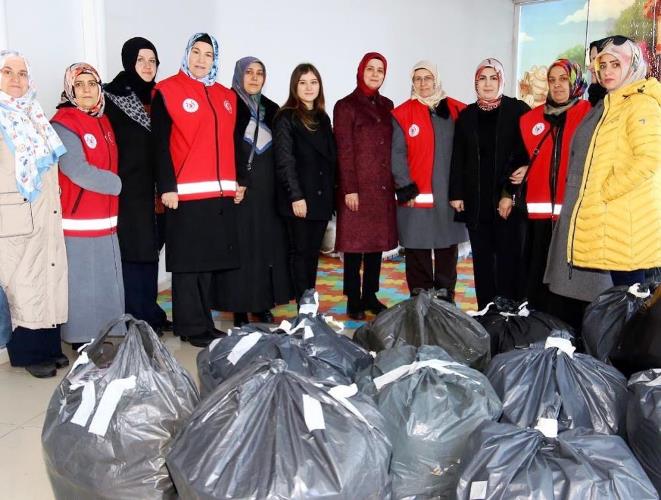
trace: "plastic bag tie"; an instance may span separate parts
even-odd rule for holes
[[[573,358],[573,355],[576,349],[572,344],[570,340],[562,338],[554,337],[548,337],[545,343],[545,349],[556,348],[566,354],[571,358]]]
[[[461,367],[465,366],[455,362],[446,361],[435,359],[429,360],[417,361],[407,365],[403,365],[392,370],[378,377],[373,380],[377,390],[380,391],[384,386],[392,383],[423,368],[431,368],[443,374],[453,374],[465,378],[469,378],[464,375],[453,370],[452,367]]]
[[[555,419],[543,418],[539,418],[535,427],[535,429],[541,432],[545,437],[550,438],[557,438],[558,434],[558,421]]]
[[[629,287],[630,288],[626,291],[630,294],[638,298],[644,299],[649,297],[651,294],[649,290],[643,291],[640,290],[640,283],[636,283]]]

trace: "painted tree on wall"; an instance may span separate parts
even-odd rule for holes
[[[579,44],[563,52],[557,56],[558,59],[562,58],[567,59],[574,63],[578,64],[581,66],[585,66],[585,48],[583,44]]]

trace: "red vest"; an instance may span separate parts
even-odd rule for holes
[[[432,183],[433,166],[435,150],[434,132],[429,107],[415,99],[411,99],[395,108],[392,112],[403,132],[406,140],[408,164],[410,176],[417,186],[420,193],[414,200],[414,207],[421,208],[430,208],[434,206]],[[461,110],[465,108],[465,104],[448,97],[447,102],[452,119],[456,120]]]
[[[99,237],[116,233],[118,209],[118,196],[99,193],[82,188],[59,170],[59,181],[61,190],[62,222],[65,236],[88,237]],[[76,108],[66,107],[58,110],[51,121],[62,125],[74,133],[80,138],[87,162],[100,170],[109,170],[117,175],[118,169],[118,152],[112,127],[107,117],[95,118]]]
[[[163,97],[167,111],[173,122],[170,138],[170,151],[175,171],[179,199],[183,201],[205,199],[221,196],[234,197],[236,190],[236,181],[233,133],[236,119],[236,95],[228,89],[217,83],[208,87],[181,72],[158,83],[155,88]]]
[[[567,110],[566,119],[562,135],[559,163],[557,171],[556,185],[554,201],[551,196],[551,167],[553,162],[554,144],[557,131],[553,131],[551,125],[544,117],[544,105],[537,107],[523,115],[520,119],[521,134],[529,156],[532,160],[527,181],[527,208],[530,219],[557,219],[561,210],[565,191],[570,144],[576,129],[591,107],[588,101],[579,100],[576,104]],[[540,150],[535,159],[532,158],[536,149]]]

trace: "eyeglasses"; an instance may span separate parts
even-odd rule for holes
[[[433,83],[435,78],[431,75],[426,75],[428,76],[420,77],[422,76],[417,76],[413,78],[413,83],[417,85],[419,85],[423,83],[431,82]]]
[[[14,71],[8,68],[3,68],[0,71],[3,77],[10,79],[13,78],[17,78],[20,80],[26,80],[28,79],[28,75],[27,71],[23,70],[19,70],[18,72],[14,72]]]

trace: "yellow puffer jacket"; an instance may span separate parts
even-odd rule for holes
[[[571,219],[568,243],[568,260],[575,266],[595,269],[625,271],[651,268],[661,266],[661,85],[654,77],[632,83],[608,94],[605,100],[604,113],[593,135],[586,159],[581,188]]]

